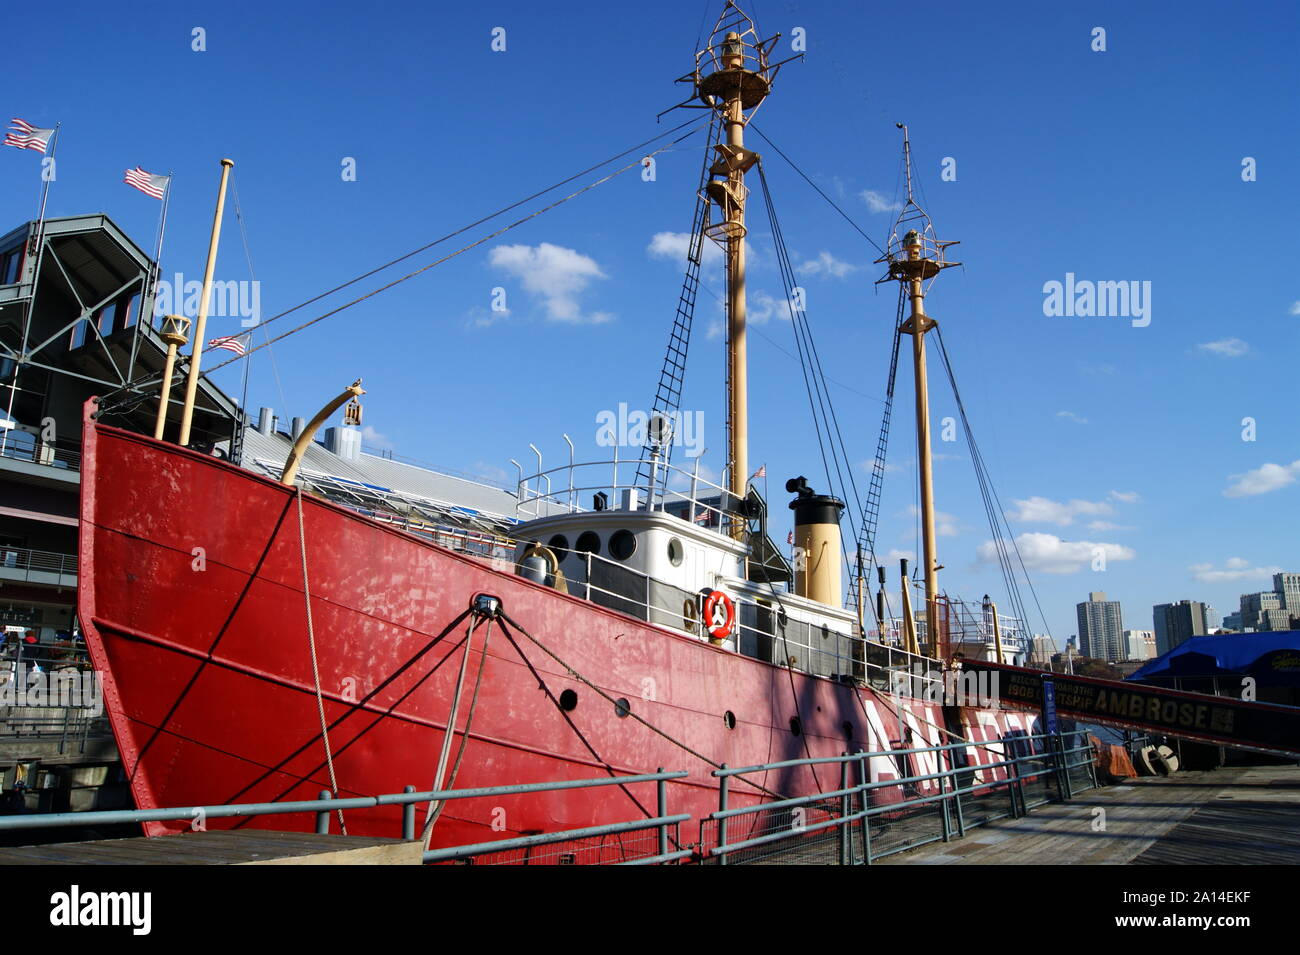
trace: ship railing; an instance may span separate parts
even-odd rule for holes
[[[667,512],[703,527],[728,533],[733,523],[742,523],[745,519],[737,514],[739,499],[731,491],[700,476],[698,456],[689,471],[653,457],[648,459],[616,457],[605,461],[575,462],[525,475],[521,467],[517,484],[516,515],[531,518],[611,509]],[[650,479],[639,479],[637,475],[643,464]]]
[[[689,772],[658,769],[655,773],[449,790],[416,791],[414,786],[406,786],[403,792],[373,796],[333,798],[329,790],[321,790],[318,799],[151,809],[26,814],[0,817],[0,831],[163,822],[187,822],[225,818],[247,818],[277,815],[311,815],[317,835],[329,835],[332,817],[345,812],[390,807],[401,807],[400,838],[410,843],[418,838],[416,807],[421,803],[474,799],[490,800],[513,796],[615,786],[655,785],[656,815],[630,820],[424,851],[423,862],[427,864],[474,860],[516,852],[525,854],[521,858],[489,860],[490,864],[537,863],[536,849],[552,845],[581,843],[555,862],[576,862],[582,853],[602,859],[612,855],[624,856],[616,864],[642,865],[675,863],[692,855],[693,849],[680,844],[680,824],[693,818],[688,814],[669,814],[666,783],[687,777]],[[653,831],[655,838],[641,853],[627,858],[624,834]],[[620,836],[610,843],[607,837]]]
[[[47,574],[65,577],[76,577],[78,570],[78,555],[0,545],[0,578],[29,581],[33,579],[33,574],[42,575]]]
[[[381,523],[389,524],[451,550],[470,555],[508,560],[512,558],[518,542],[511,538],[483,531],[466,530],[371,509],[349,506],[353,510]]]
[[[962,652],[969,656],[971,647],[988,648],[995,647],[992,611],[982,604],[969,603],[959,599],[943,596],[939,600],[943,613],[943,642],[947,653]],[[998,633],[1004,648],[1012,648],[1012,652],[1028,653],[1032,645],[1025,624],[1017,617],[998,612]],[[917,607],[916,625],[918,642],[929,645],[929,627],[923,610],[925,603],[922,582],[915,582],[917,591],[913,599],[913,606]]]
[[[736,653],[844,683],[870,684],[897,695],[942,698],[943,679],[935,660],[867,641],[856,634],[788,616],[783,627],[778,621],[782,594],[775,591],[769,601],[760,601],[743,594],[732,594],[737,610],[735,627],[729,641]],[[701,619],[701,592],[683,589],[596,553],[582,552],[584,572],[567,580],[571,594],[638,619],[686,633],[702,641],[707,639]]]
[[[900,851],[964,836],[968,830],[1001,818],[1018,818],[1045,801],[1072,799],[1076,793],[1098,786],[1092,748],[1086,732],[1008,736],[996,741],[976,741],[784,761],[740,768],[721,767],[711,774],[719,780],[719,809],[701,822],[699,848],[703,860],[724,865],[763,861],[868,864]],[[822,766],[838,772],[838,788],[802,796],[738,805],[732,803],[732,783],[752,774],[815,772]],[[872,762],[883,758],[905,776],[870,781]]]

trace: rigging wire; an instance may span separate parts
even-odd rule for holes
[[[836,203],[788,156],[754,124],[750,123],[747,128],[752,129],[787,162],[796,173],[806,182],[856,231],[882,255],[886,254],[885,250],[873,239]]]
[[[640,165],[643,159],[664,152],[687,139],[707,121],[694,118],[609,157],[528,196],[499,209],[460,228],[306,300],[263,321],[264,326],[325,298],[532,201],[611,163],[688,127],[687,132],[664,146],[598,180],[456,252],[295,328],[289,335],[417,275],[442,262],[489,240]],[[237,356],[207,370],[206,375],[287,336],[270,339],[268,333],[268,341],[247,352],[245,356]],[[121,391],[153,384],[154,379],[138,379],[105,395],[105,399]]]
[[[824,372],[806,315],[806,309],[796,308],[793,299],[794,276],[783,234],[766,178],[764,166],[760,159],[757,167],[771,227],[787,306],[795,333],[798,350],[826,477],[833,494],[836,489],[845,497],[851,520],[862,511],[861,501],[837,415],[830,397]],[[844,541],[840,539],[844,562],[852,571]],[[830,446],[831,458],[827,460],[826,445]],[[835,477],[830,474],[833,461]],[[850,490],[852,494],[852,505],[848,500]],[[822,435],[823,421],[826,434]]]
[[[640,167],[643,161],[642,157],[535,211],[500,228],[426,265],[303,323],[250,350],[241,356],[237,355],[212,367],[209,374],[234,362],[244,360],[258,350],[290,336],[332,316],[415,277],[445,262],[477,247],[603,184],[632,169]],[[697,130],[692,129],[673,143],[687,138]],[[262,323],[266,326],[281,315]],[[663,149],[647,154],[653,156]]]
[[[1047,634],[1051,638],[1050,627],[1016,541],[973,434],[965,408],[957,386],[954,371],[940,330],[936,324],[935,329],[938,347],[967,439],[990,524],[994,544],[1012,605],[1025,628],[1024,637],[1031,641],[1028,625],[1029,617],[1015,578],[1015,569],[1011,561],[1012,552],[1026,582]],[[1005,527],[1006,537],[1001,533]]]

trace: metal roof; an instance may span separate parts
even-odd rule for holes
[[[419,522],[498,534],[520,522],[515,516],[516,495],[503,489],[362,452],[354,459],[344,459],[316,441],[306,449],[300,470],[300,481],[332,501],[361,510],[383,512]],[[245,429],[242,466],[278,479],[294,440],[286,432],[263,434],[250,425]]]

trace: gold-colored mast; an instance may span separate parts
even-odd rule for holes
[[[914,199],[910,145],[906,125],[896,124],[903,130],[907,199],[896,223],[885,256],[876,261],[888,264],[888,273],[880,282],[895,280],[904,286],[910,305],[910,315],[899,328],[899,334],[911,335],[915,382],[916,423],[927,644],[926,651],[935,658],[942,653],[943,638],[939,617],[937,571],[942,569],[937,557],[925,337],[938,323],[925,312],[926,285],[944,269],[961,263],[945,261],[945,250],[957,242],[936,240],[931,219]]]
[[[178,441],[181,446],[189,445],[192,420],[200,372],[201,358],[205,343],[205,331],[213,277],[221,229],[229,171],[234,164],[231,159],[221,159],[222,168],[217,200],[201,292],[201,297],[188,373]],[[170,382],[164,382],[164,388],[170,388]]]
[[[155,424],[154,439],[163,440],[172,387],[172,381],[178,349],[187,343],[189,330],[191,323],[189,318],[179,315],[166,315],[163,319],[160,337],[168,345],[166,355],[160,395],[160,402]]]
[[[780,63],[770,64],[769,54],[781,35],[760,41],[754,23],[732,0],[728,0],[705,48],[696,53],[695,71],[679,80],[693,83],[694,98],[716,113],[725,130],[725,140],[714,147],[718,154],[704,191],[719,216],[718,221],[705,220],[704,233],[726,251],[727,281],[727,456],[728,488],[733,497],[728,510],[734,510],[746,496],[749,475],[748,446],[745,211],[748,192],[743,179],[760,157],[744,146],[744,129],[769,92]],[[730,525],[733,538],[743,538],[745,521],[733,520]],[[688,101],[682,106],[698,106]]]

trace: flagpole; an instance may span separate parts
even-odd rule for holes
[[[142,291],[140,311],[136,319],[136,325],[128,371],[128,378],[134,378],[134,369],[139,349],[140,327],[142,323],[146,322],[153,327],[156,298],[156,285],[161,272],[161,260],[173,173],[169,171],[167,184],[164,188],[153,261],[146,277],[145,286]]]
[[[234,460],[234,453],[237,437],[241,459],[242,457],[242,431],[247,425],[247,397],[251,360],[251,355],[246,351],[244,358],[243,378],[238,418],[236,423],[237,433],[232,437],[231,448],[231,464],[241,465],[241,460]],[[253,334],[251,328],[247,333],[246,349],[250,351]]]
[[[8,433],[17,425],[13,418],[13,411],[21,368],[26,357],[30,328],[44,248],[44,223],[50,184],[54,178],[44,174],[44,164],[42,161],[42,178],[43,182],[36,229],[36,258],[30,295],[27,302],[21,347],[15,365],[5,417],[7,425],[0,429],[0,455],[6,450]],[[50,140],[49,157],[54,163],[61,123],[57,122]]]

